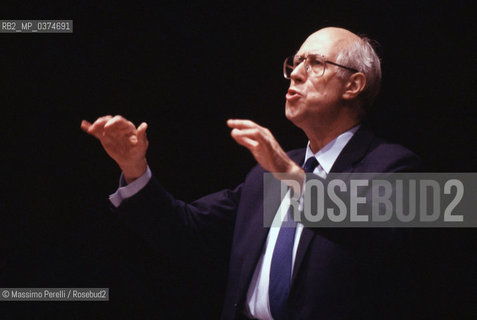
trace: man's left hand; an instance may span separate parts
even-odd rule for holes
[[[250,120],[231,119],[227,121],[227,125],[232,128],[231,135],[234,140],[239,144],[249,149],[256,160],[263,168],[273,173],[279,179],[284,179],[284,176],[276,173],[285,173],[288,178],[292,178],[299,181],[303,181],[304,177],[304,170],[292,160],[288,156],[281,147],[269,129],[262,127]]]

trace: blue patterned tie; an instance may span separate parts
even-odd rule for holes
[[[296,229],[296,223],[291,216],[291,206],[287,213],[287,216],[284,221],[288,220],[286,227],[281,227],[274,249],[272,259],[270,270],[269,289],[269,300],[271,312],[274,320],[280,320],[287,319],[287,305],[286,301],[288,297],[290,289],[291,275],[293,255],[293,248]],[[319,163],[314,156],[313,156],[308,159],[303,167],[305,172],[309,173],[313,171]]]

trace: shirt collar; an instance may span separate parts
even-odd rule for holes
[[[320,165],[328,175],[334,163],[341,152],[346,145],[359,128],[361,126],[356,124],[356,126],[341,134],[331,141],[317,152],[318,153],[313,153],[310,147],[310,141],[308,141],[305,157],[305,163],[310,157],[315,156]]]

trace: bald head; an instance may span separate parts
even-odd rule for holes
[[[319,30],[310,35],[305,41],[300,49],[300,52],[303,48],[306,52],[313,48],[320,48],[327,53],[327,58],[332,59],[336,57],[330,57],[330,53],[338,53],[342,50],[346,50],[353,42],[362,41],[360,37],[346,29],[334,27],[328,27]]]

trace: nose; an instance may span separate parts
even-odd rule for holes
[[[295,82],[301,82],[305,80],[307,73],[307,69],[306,60],[303,60],[302,62],[295,67],[290,75],[291,80],[292,80]]]

